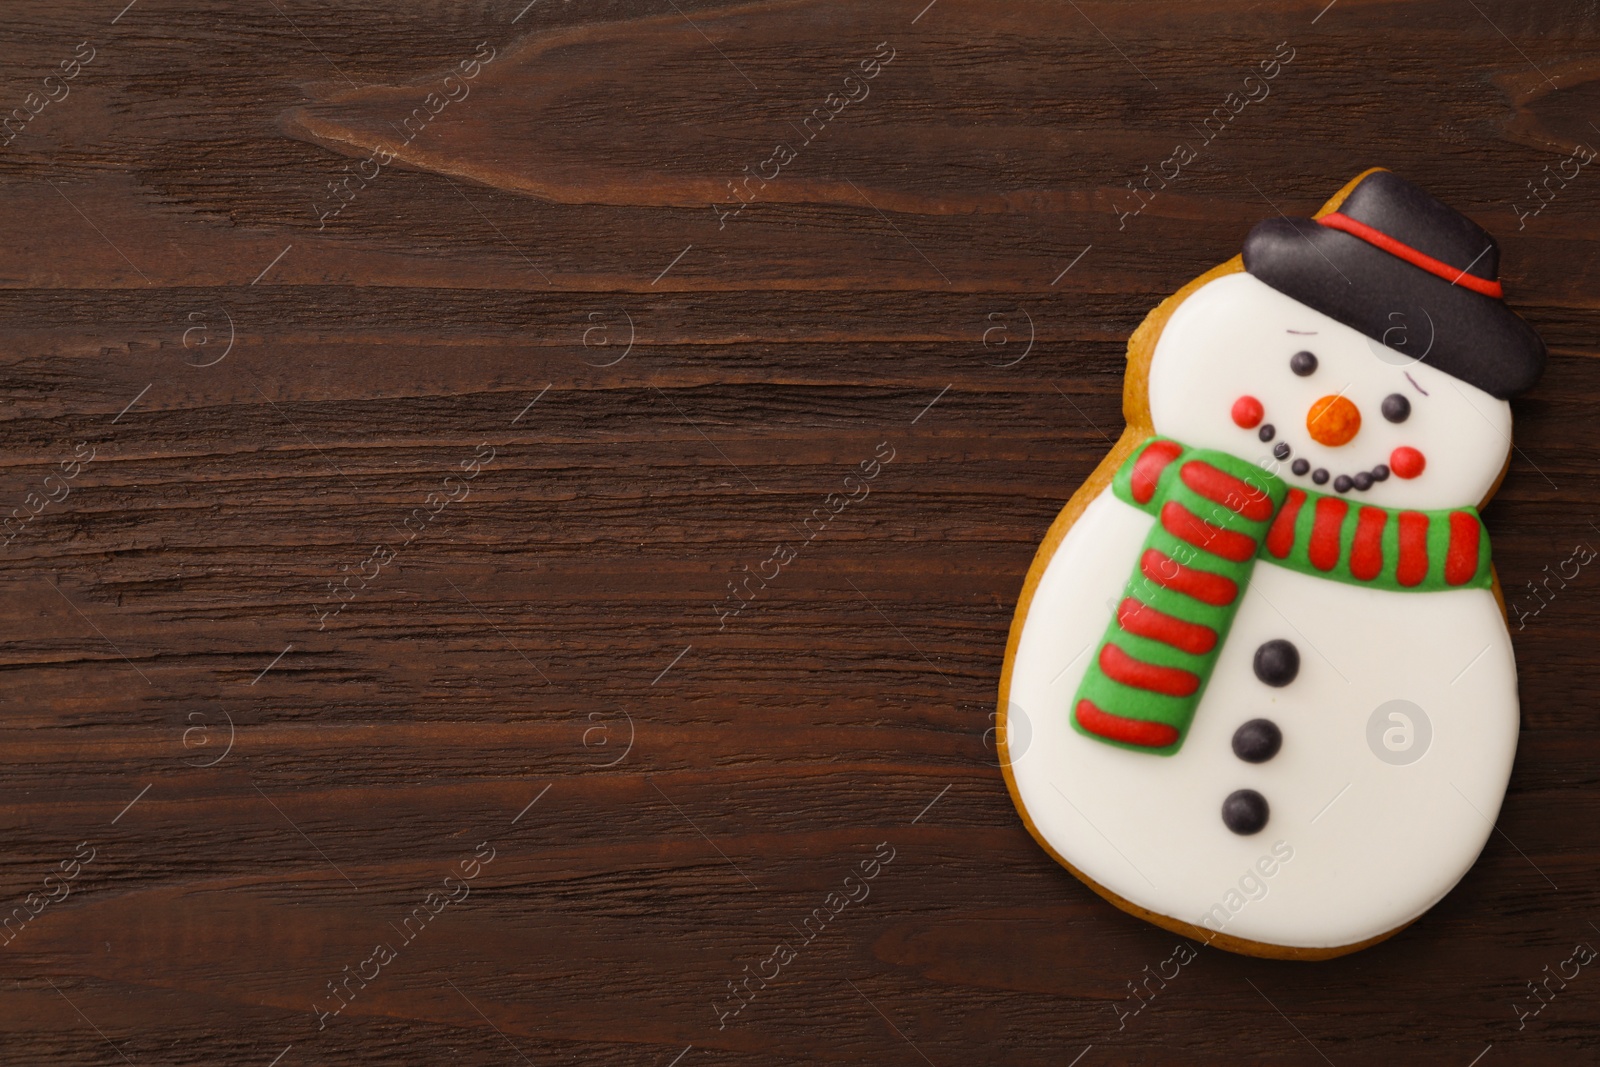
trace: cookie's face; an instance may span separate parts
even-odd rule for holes
[[[1213,280],[1191,294],[1174,312],[1157,342],[1149,370],[1149,401],[1154,431],[1190,446],[1215,449],[1255,461],[1297,486],[1392,508],[1437,509],[1476,505],[1487,495],[1504,467],[1511,443],[1510,404],[1365,336],[1242,272]],[[1430,324],[1396,321],[1394,340],[1414,352],[1426,352]]]

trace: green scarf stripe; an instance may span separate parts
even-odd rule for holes
[[[1231,579],[1240,591],[1231,603],[1221,606],[1206,603],[1146,578],[1138,561],[1113,610],[1068,712],[1074,729],[1101,742],[1149,754],[1170,755],[1181,747],[1259,558],[1295,571],[1346,583],[1393,591],[1419,592],[1488,587],[1493,583],[1489,539],[1475,508],[1416,511],[1428,520],[1426,577],[1416,586],[1401,586],[1397,580],[1400,511],[1380,507],[1386,519],[1379,541],[1382,558],[1378,574],[1370,580],[1357,579],[1350,571],[1350,556],[1363,507],[1376,506],[1308,490],[1294,524],[1292,546],[1283,560],[1269,553],[1265,542],[1273,520],[1255,522],[1187,487],[1179,473],[1185,463],[1199,460],[1268,494],[1274,519],[1287,497],[1288,487],[1279,477],[1226,453],[1183,447],[1160,471],[1151,500],[1140,504],[1133,495],[1131,478],[1141,456],[1156,442],[1177,443],[1153,437],[1121,466],[1112,479],[1112,490],[1118,498],[1155,518],[1138,556],[1153,548],[1186,568]],[[1207,653],[1197,655],[1122,629],[1115,610],[1128,598],[1181,621],[1207,627],[1217,634],[1217,644]],[[1250,537],[1259,544],[1255,556],[1242,562],[1232,562],[1167,532],[1159,516],[1167,502],[1178,503],[1203,522]],[[1154,692],[1112,680],[1099,665],[1099,656],[1108,643],[1144,664],[1193,672],[1200,680],[1195,693],[1182,697]],[[1164,747],[1147,747],[1092,734],[1077,721],[1076,707],[1086,699],[1105,713],[1125,719],[1165,724],[1177,732],[1176,740]],[[1458,511],[1476,520],[1479,539],[1477,569],[1468,581],[1453,586],[1445,580],[1452,516]],[[1333,568],[1325,572],[1312,565],[1308,553],[1319,500],[1338,499],[1347,506],[1338,534],[1339,557]]]
[[[1200,460],[1249,484],[1271,497],[1274,513],[1287,489],[1280,480],[1251,464],[1222,453],[1186,449],[1162,469],[1151,501],[1141,505],[1133,498],[1131,476],[1138,457],[1137,453],[1113,478],[1113,490],[1120,499],[1153,515],[1156,520],[1139,551],[1157,550],[1187,568],[1229,578],[1239,589],[1229,605],[1212,605],[1157,583],[1136,567],[1122,594],[1174,618],[1210,627],[1218,636],[1217,643],[1205,655],[1189,653],[1162,642],[1123,631],[1114,611],[1071,705],[1087,699],[1104,712],[1125,718],[1163,723],[1177,730],[1177,740],[1161,749],[1129,744],[1087,733],[1073,714],[1073,727],[1104,742],[1148,753],[1170,754],[1180,748],[1249,581],[1255,556],[1235,563],[1169,533],[1160,522],[1161,508],[1170,501],[1181,505],[1197,518],[1222,529],[1245,535],[1260,543],[1271,521],[1251,521],[1226,506],[1195,493],[1181,480],[1180,469],[1189,460]],[[1173,696],[1126,685],[1109,678],[1100,666],[1098,656],[1108,642],[1142,663],[1187,670],[1200,678],[1196,692],[1187,696]]]

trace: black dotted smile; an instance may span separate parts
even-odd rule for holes
[[[1291,463],[1290,468],[1295,475],[1304,477],[1309,471],[1314,484],[1325,485],[1332,477],[1334,490],[1342,495],[1352,490],[1365,491],[1390,477],[1391,472],[1387,465],[1379,464],[1369,470],[1350,475],[1341,474],[1334,478],[1324,467],[1311,470],[1310,462],[1303,458],[1298,458]],[[1273,456],[1280,461],[1288,460],[1292,454],[1292,447],[1286,442],[1279,441],[1273,448]],[[1263,441],[1271,439],[1263,433]]]
[[[1295,458],[1289,467],[1296,476],[1304,477],[1309,472],[1313,482],[1320,486],[1332,481],[1335,492],[1345,494],[1353,490],[1363,493],[1375,484],[1387,480],[1392,472],[1386,464],[1379,464],[1368,470],[1351,475],[1343,474],[1335,476],[1322,467],[1312,470],[1310,462],[1303,458]],[[1409,401],[1396,393],[1384,401],[1384,415],[1392,422],[1404,421],[1410,411]],[[1285,441],[1279,441],[1272,449],[1273,456],[1280,461],[1288,461],[1293,453],[1292,447]],[[1272,442],[1276,435],[1275,425],[1266,422],[1257,430],[1261,442]],[[1297,357],[1308,356],[1309,369],[1302,371],[1297,368],[1296,373],[1309,374],[1315,370],[1316,358],[1309,353],[1300,353]]]
[[[1322,467],[1312,470],[1310,462],[1302,457],[1293,460],[1290,468],[1295,475],[1303,477],[1309,472],[1312,480],[1318,486],[1326,485],[1332,479],[1334,492],[1344,495],[1353,489],[1359,492],[1369,490],[1374,484],[1387,480],[1391,472],[1387,465],[1379,464],[1368,470],[1351,475],[1341,474],[1335,477]],[[1406,421],[1411,412],[1411,404],[1403,394],[1395,393],[1385,397],[1380,406],[1383,417],[1390,422],[1398,424]],[[1289,360],[1290,370],[1299,377],[1307,377],[1315,373],[1320,363],[1314,352],[1303,350],[1294,354]],[[1272,449],[1273,456],[1280,461],[1289,460],[1293,448],[1286,442],[1280,441]],[[1272,442],[1276,434],[1275,425],[1268,423],[1259,427],[1258,436],[1262,442]]]

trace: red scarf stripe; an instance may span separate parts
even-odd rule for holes
[[[1445,581],[1451,585],[1461,585],[1472,579],[1479,568],[1480,523],[1473,516],[1459,512],[1450,514],[1450,535],[1445,564]]]
[[[1383,559],[1381,538],[1387,523],[1387,513],[1379,507],[1362,507],[1358,514],[1357,526],[1351,549],[1349,564],[1352,575],[1361,580],[1372,580],[1382,571]]]
[[[1107,713],[1088,700],[1084,699],[1079,701],[1075,712],[1078,723],[1088,732],[1110,740],[1151,748],[1163,748],[1178,741],[1179,733],[1175,727],[1161,722],[1131,719]]]
[[[1177,697],[1186,697],[1196,692],[1201,684],[1199,676],[1187,670],[1153,664],[1134,658],[1112,642],[1102,646],[1098,663],[1107,677],[1118,683],[1150,692]]]
[[[1330,571],[1338,564],[1340,555],[1340,531],[1349,506],[1338,498],[1324,497],[1316,503],[1308,554],[1311,563],[1321,571]]]
[[[1162,506],[1160,518],[1163,528],[1172,536],[1232,562],[1243,562],[1254,557],[1258,547],[1255,539],[1243,533],[1228,530],[1203,520],[1175,501],[1169,501]]]
[[[1418,512],[1408,511],[1399,513],[1399,556],[1396,571],[1396,580],[1400,585],[1408,587],[1420,584],[1426,577],[1429,565],[1427,543],[1429,520],[1427,516]]]
[[[1118,623],[1125,632],[1158,641],[1190,654],[1203,655],[1210,652],[1217,644],[1218,634],[1210,627],[1177,618],[1130,597],[1123,600],[1118,609]]]
[[[1444,580],[1449,586],[1463,586],[1476,579],[1482,562],[1482,521],[1468,511],[1457,511],[1448,513],[1449,533],[1443,562]],[[1390,513],[1381,507],[1357,505],[1356,525],[1350,541],[1347,563],[1350,576],[1361,581],[1371,581],[1383,575],[1385,562],[1384,541]],[[1428,579],[1431,563],[1429,550],[1430,516],[1418,511],[1395,512],[1398,526],[1398,557],[1395,563],[1394,580],[1404,588],[1416,587]],[[1325,497],[1317,500],[1305,557],[1317,569],[1328,573],[1339,565],[1342,555],[1341,536],[1351,506],[1338,498]],[[1295,523],[1306,497],[1300,490],[1292,490],[1265,540],[1268,551],[1276,558],[1286,559],[1295,547]]]
[[[1199,495],[1225,507],[1253,522],[1264,522],[1272,517],[1272,500],[1264,491],[1203,461],[1190,460],[1179,469],[1180,477],[1186,486]]]
[[[1281,559],[1287,557],[1293,547],[1295,536],[1294,527],[1301,508],[1307,498],[1306,493],[1300,489],[1290,488],[1287,497],[1266,537],[1266,546],[1273,556]]]
[[[1227,577],[1183,565],[1156,549],[1147,549],[1141,558],[1141,570],[1144,576],[1156,584],[1183,594],[1213,606],[1224,606],[1233,602],[1239,591],[1237,584]]]
[[[1136,460],[1130,476],[1129,488],[1134,498],[1140,504],[1149,503],[1154,496],[1159,478],[1165,467],[1182,453],[1182,446],[1171,440],[1157,440],[1146,447]]]

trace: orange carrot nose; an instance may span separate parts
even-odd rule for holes
[[[1352,440],[1360,430],[1361,418],[1359,410],[1353,402],[1341,396],[1329,395],[1316,400],[1309,408],[1306,420],[1307,428],[1312,438],[1320,444],[1330,447],[1342,446]]]

